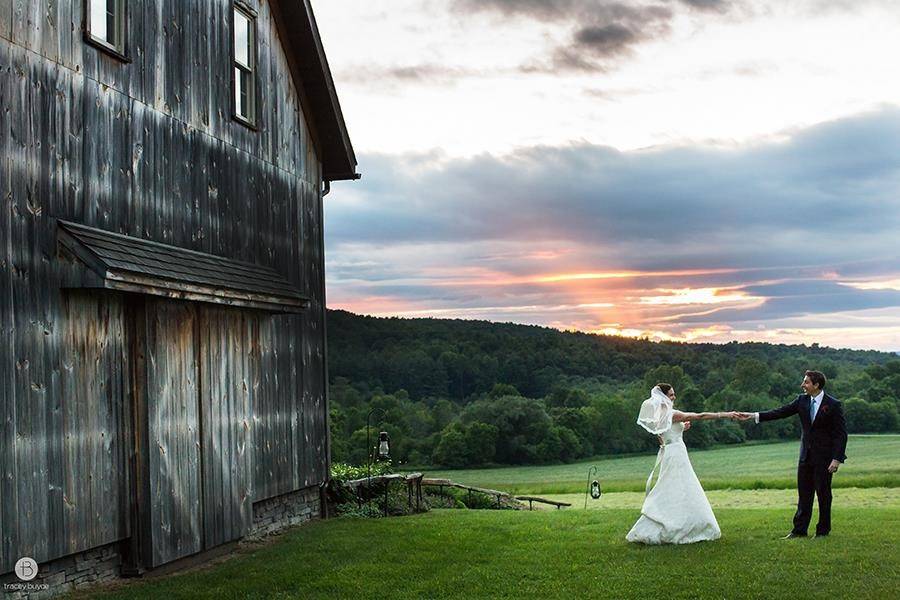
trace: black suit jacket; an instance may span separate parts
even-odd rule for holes
[[[811,397],[804,393],[791,403],[776,409],[759,413],[759,422],[785,418],[795,414],[799,416],[802,428],[800,463],[809,459],[816,460],[837,460],[844,463],[846,456],[847,432],[841,403],[826,393],[818,409],[814,423],[810,419]]]

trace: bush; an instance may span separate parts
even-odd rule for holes
[[[870,402],[857,398],[851,398],[843,403],[844,411],[848,433],[873,433],[895,431],[898,425],[898,411],[892,402]]]
[[[330,475],[332,479],[343,482],[364,478],[369,474],[366,466],[356,466],[340,462],[336,462],[331,465]],[[393,472],[392,461],[390,459],[376,462],[371,465],[371,476],[391,474]]]
[[[364,517],[384,517],[384,496],[385,486],[388,486],[388,516],[408,514],[415,511],[415,498],[411,507],[407,487],[405,483],[399,481],[385,482],[373,482],[371,489],[364,487],[360,488],[361,496],[347,485],[345,482],[366,478],[367,470],[365,466],[357,466],[334,462],[331,469],[332,478],[327,489],[328,503],[334,506],[334,511],[338,516]],[[372,464],[371,477],[392,474],[392,466],[390,460]],[[429,509],[427,501],[421,508],[425,511]]]

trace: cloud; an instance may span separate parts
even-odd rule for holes
[[[599,55],[616,53],[623,47],[633,42],[636,36],[629,28],[616,23],[599,26],[594,26],[583,28],[575,34],[575,42],[580,46],[593,49],[591,50]]]
[[[383,66],[366,65],[342,69],[340,75],[342,82],[351,84],[374,85],[384,87],[389,87],[402,84],[433,85],[443,85],[452,84],[464,78],[481,77],[490,74],[484,71],[435,63],[415,63],[403,65]]]
[[[789,287],[791,291],[784,295],[783,290],[771,289],[766,286],[750,286],[756,294],[763,296],[771,295],[761,305],[747,309],[736,309],[728,307],[698,314],[680,316],[679,321],[683,323],[706,323],[722,322],[737,324],[752,322],[767,322],[771,320],[841,312],[900,307],[900,292],[892,290],[874,290],[866,291],[839,284],[807,281],[779,284],[779,287]]]
[[[461,316],[505,319],[595,330],[604,322],[677,334],[692,328],[740,328],[817,315],[900,307],[900,291],[864,282],[900,278],[900,252],[895,250],[900,208],[900,109],[886,109],[796,131],[786,140],[739,148],[673,147],[627,152],[587,144],[526,148],[505,156],[484,155],[455,160],[438,155],[361,156],[362,181],[344,196],[338,187],[326,203],[329,286],[332,302],[361,311],[367,306],[390,306],[386,311],[458,310]]]
[[[729,5],[734,3],[725,0],[678,0],[683,4],[684,4],[696,9],[723,12],[729,9]]]
[[[592,243],[599,238],[616,245],[666,248],[660,256],[693,256],[708,262],[710,248],[726,248],[714,253],[715,258],[746,266],[765,254],[775,260],[783,247],[795,247],[792,257],[805,256],[804,263],[816,262],[815,257],[846,258],[848,254],[868,255],[900,221],[900,201],[895,192],[900,181],[900,110],[889,110],[829,123],[796,132],[788,142],[772,142],[741,149],[675,147],[628,153],[590,144],[527,148],[506,156],[481,155],[465,159],[442,160],[437,155],[363,156],[360,167],[366,172],[366,201],[347,208],[335,207],[342,226],[334,232],[337,240],[488,240],[519,239],[524,236]],[[860,236],[857,252],[848,252],[844,244],[817,244],[814,251],[807,240],[822,236]],[[653,253],[642,252],[629,261],[642,268]]]
[[[558,42],[548,55],[525,62],[520,69],[524,72],[556,72],[569,70],[602,72],[611,68],[612,60],[627,56],[638,44],[667,36],[671,30],[671,23],[677,13],[677,6],[683,6],[696,12],[725,13],[732,3],[721,0],[693,0],[634,2],[628,3],[611,0],[457,0],[454,6],[458,13],[469,15],[492,11],[506,18],[522,18],[542,22],[564,23],[567,27],[566,40]]]
[[[468,15],[474,12],[483,12],[487,11],[496,12],[506,17],[515,16],[523,16],[535,19],[554,19],[569,18],[587,5],[597,4],[594,2],[588,2],[576,0],[457,0],[453,5],[454,11],[462,15]]]

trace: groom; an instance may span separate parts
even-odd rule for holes
[[[798,414],[802,427],[801,446],[797,473],[798,503],[793,522],[793,529],[784,539],[806,537],[811,518],[814,492],[818,498],[819,510],[819,520],[816,527],[816,537],[827,536],[831,530],[832,477],[846,459],[845,451],[847,442],[845,422],[840,402],[824,392],[827,380],[823,373],[816,371],[806,371],[801,386],[804,392],[796,400],[782,407],[761,413],[741,413],[743,419],[754,418],[756,423],[784,418]]]

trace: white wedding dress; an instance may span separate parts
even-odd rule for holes
[[[658,480],[644,501],[640,517],[626,537],[627,541],[648,544],[684,544],[719,539],[721,532],[708,500],[693,469],[683,439],[684,423],[675,421],[662,435],[664,444],[659,453],[660,471]]]

